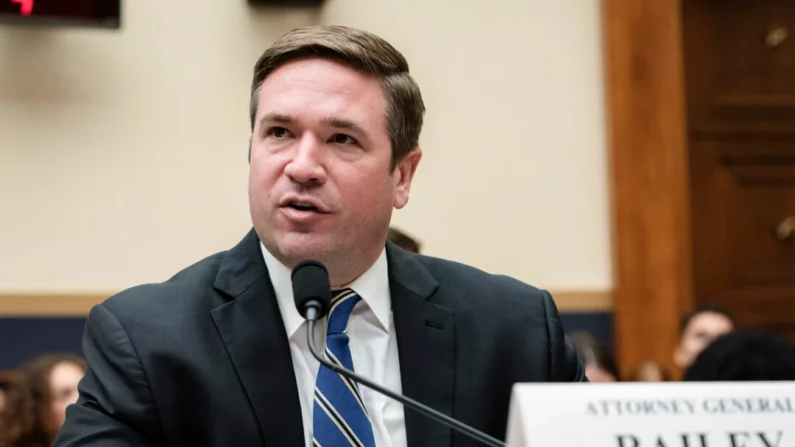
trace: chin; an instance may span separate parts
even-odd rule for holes
[[[276,241],[276,245],[280,253],[290,265],[291,266],[301,261],[310,259],[324,262],[326,255],[330,250],[329,244],[325,241],[315,235],[290,235],[280,241]]]

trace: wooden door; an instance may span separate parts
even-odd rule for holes
[[[624,373],[642,361],[655,359],[676,374],[672,356],[679,337],[679,316],[696,302],[716,302],[730,308],[745,326],[771,328],[795,336],[795,241],[791,232],[795,221],[795,187],[795,0],[689,0],[667,1],[603,0],[604,33],[614,259],[613,296],[617,357]]]
[[[795,0],[684,0],[682,4],[684,58],[691,215],[694,301],[715,303],[729,309],[743,326],[776,330],[795,337]]]

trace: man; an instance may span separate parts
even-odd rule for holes
[[[680,342],[674,354],[674,360],[677,366],[683,369],[687,369],[702,350],[718,337],[733,330],[735,326],[733,319],[726,311],[713,306],[701,306],[689,312],[682,318]]]
[[[337,304],[315,334],[329,359],[351,366],[355,371],[496,437],[504,438],[511,387],[514,382],[583,380],[583,370],[572,347],[566,342],[551,295],[507,277],[490,275],[470,267],[406,252],[386,241],[392,210],[406,206],[413,177],[422,154],[418,144],[425,106],[403,56],[378,36],[350,28],[330,26],[299,29],[282,36],[257,62],[252,83],[249,198],[253,230],[235,247],[190,266],[166,282],[132,288],[93,308],[86,324],[84,349],[90,368],[80,387],[80,401],[71,408],[55,446],[273,446],[473,446],[478,444],[382,396],[320,367],[307,348],[306,326],[294,307],[289,271],[301,260],[316,259],[327,265]]]

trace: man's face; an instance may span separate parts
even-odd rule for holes
[[[306,259],[316,259],[327,265],[334,282],[349,282],[371,265],[383,249],[393,208],[402,208],[408,201],[412,177],[421,156],[419,148],[400,161],[395,170],[391,171],[391,144],[385,117],[386,105],[380,82],[336,61],[315,58],[292,61],[276,69],[263,83],[258,100],[258,108],[251,140],[249,188],[250,212],[255,229],[266,248],[288,267]]]
[[[675,354],[675,360],[678,366],[682,368],[687,368],[692,363],[699,353],[718,337],[733,330],[733,325],[731,320],[724,315],[716,312],[702,312],[693,317],[683,332],[680,344]]]

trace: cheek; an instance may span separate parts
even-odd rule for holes
[[[258,163],[253,160],[249,167],[249,184],[252,188],[260,184],[264,181],[265,173],[263,167],[263,163]]]
[[[696,338],[695,338],[690,342],[689,346],[691,353],[696,353],[702,350],[707,345],[708,341],[704,339]]]
[[[394,186],[391,180],[380,173],[380,176],[372,175],[355,177],[355,175],[346,176],[341,179],[340,190],[349,207],[353,208],[361,215],[363,220],[379,220],[381,215],[387,210],[391,210],[394,202],[395,194]]]
[[[51,419],[52,417],[53,428],[58,429],[63,424],[65,420],[66,404],[61,402],[57,402],[53,404]]]
[[[274,173],[274,169],[269,167],[264,163],[252,163],[249,169],[249,178],[248,183],[249,195],[253,198],[263,199],[267,197],[272,189],[277,177],[279,176]]]
[[[53,420],[57,427],[59,427],[64,423],[66,410],[68,406],[76,402],[79,396],[77,389],[75,387],[69,394],[58,399],[53,403],[52,408],[53,415],[52,413]]]
[[[64,407],[68,406],[68,405],[76,403],[79,397],[79,392],[77,388],[77,386],[75,386],[70,393],[66,403]]]

